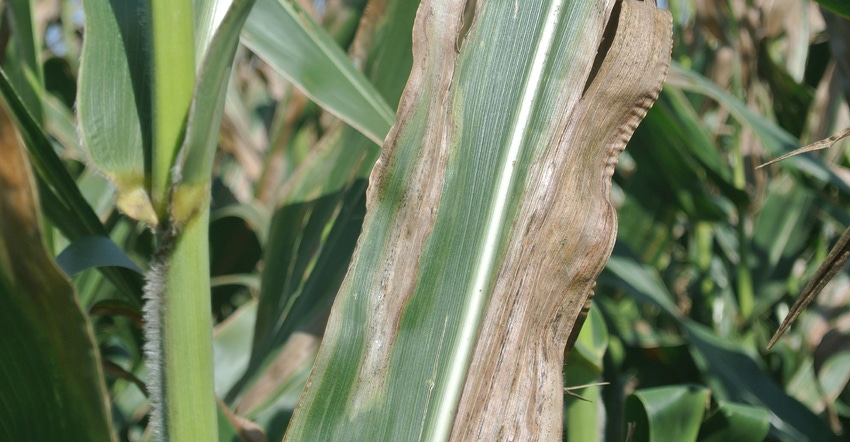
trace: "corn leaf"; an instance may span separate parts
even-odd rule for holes
[[[366,220],[353,261],[334,306],[315,367],[286,435],[289,440],[374,439],[378,440],[511,439],[561,439],[564,352],[614,242],[615,214],[608,200],[613,166],[632,132],[658,94],[669,62],[671,45],[670,16],[643,2],[459,2],[433,0],[421,2],[414,30],[414,66],[394,125],[370,179]]]
[[[0,187],[0,303],[0,357],[3,361],[0,380],[0,440],[17,440],[110,441],[112,436],[105,384],[91,326],[83,312],[73,287],[56,267],[44,248],[37,200],[34,191],[34,182],[24,150],[5,105],[0,107]]]
[[[194,8],[195,62],[196,67],[201,67],[209,46],[217,30],[232,4],[233,0],[194,0],[193,4]]]
[[[173,187],[171,194],[171,211],[172,223],[179,226],[201,207],[201,202],[208,198],[213,164],[231,67],[239,40],[240,31],[254,3],[254,0],[234,0],[213,36],[203,62],[198,72],[198,78],[186,127],[186,134],[174,168]]]
[[[361,73],[354,67],[334,40],[291,0],[259,0],[247,22],[243,34],[243,43],[301,89],[312,99],[333,114],[359,130],[377,144],[381,144],[394,120],[394,113],[381,96]]]
[[[149,9],[145,1],[137,0],[119,1],[97,0],[84,0],[82,4],[85,16],[86,31],[80,63],[78,103],[77,103],[79,130],[83,144],[93,165],[113,182],[117,188],[116,205],[129,216],[156,226],[159,222],[148,195],[149,184],[146,177],[150,167],[151,143],[151,92],[149,78],[150,54],[146,48],[149,37]]]
[[[43,74],[38,52],[41,47],[41,41],[35,30],[33,12],[35,3],[31,0],[12,0],[5,3],[3,13],[6,19],[3,24],[4,27],[9,26],[10,37],[2,49],[4,53],[0,58],[4,70],[26,105],[30,109],[37,121],[42,122],[43,116],[42,102],[43,90]]]
[[[4,72],[0,68],[0,92],[21,129],[21,134],[36,172],[45,214],[58,229],[70,240],[93,236],[105,236],[107,231],[82,195],[74,180],[62,163],[47,135],[24,103]],[[109,267],[99,269],[106,276],[130,299],[137,300],[141,297],[141,278],[131,272]]]
[[[846,1],[840,0],[815,0],[824,7],[838,14],[839,14],[845,18],[850,19],[850,5]]]
[[[778,126],[752,111],[739,99],[725,92],[706,78],[695,72],[684,68],[675,62],[671,64],[669,86],[678,87],[684,90],[700,93],[715,100],[728,108],[731,114],[740,122],[750,128],[769,152],[774,155],[779,156],[790,152],[798,148],[798,141],[790,134]],[[802,172],[822,182],[833,184],[844,194],[850,195],[850,185],[825,166],[821,160],[807,156],[794,156],[781,164],[792,170]]]
[[[626,401],[626,421],[635,423],[635,431],[633,440],[638,441],[660,442],[670,440],[676,440],[685,441],[696,440],[710,394],[708,389],[695,386],[670,386],[639,390],[629,396]]]
[[[700,431],[698,440],[706,442],[720,442],[732,440],[766,440],[770,427],[770,414],[765,408],[755,407],[724,401],[719,401],[718,410],[705,421]]]
[[[144,271],[137,266],[111,239],[103,236],[91,236],[75,240],[56,257],[56,263],[62,270],[69,277],[87,269],[99,267],[123,267],[144,276]]]
[[[750,356],[737,349],[733,344],[714,335],[702,325],[685,317],[672,300],[673,296],[666,289],[658,273],[628,257],[623,250],[615,250],[599,283],[623,288],[641,301],[660,309],[688,332],[693,352],[702,362],[700,368],[704,376],[708,377],[713,393],[718,399],[765,407],[771,410],[775,430],[782,438],[790,440],[833,440],[832,433],[826,424],[799,402],[787,394],[769,378],[765,376]]]
[[[354,249],[364,217],[366,180],[379,152],[375,143],[350,126],[337,123],[282,188],[269,234],[271,247],[267,247],[251,362],[242,382],[227,396],[238,400],[239,412],[262,419],[272,439],[282,437],[288,421],[276,416],[291,414],[308,371],[312,365],[320,335]],[[411,30],[418,3],[408,0],[393,0],[382,4],[375,4],[366,11],[351,51],[356,65],[363,66],[364,72],[389,104],[398,105],[412,63],[411,49],[412,41]]]

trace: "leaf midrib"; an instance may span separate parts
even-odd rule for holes
[[[507,154],[501,163],[495,191],[495,201],[491,204],[486,216],[488,220],[479,256],[468,292],[469,300],[465,307],[457,342],[449,358],[447,380],[443,387],[447,394],[439,395],[440,403],[436,408],[434,440],[448,440],[453,424],[457,407],[466,377],[470,360],[483,316],[485,304],[488,298],[490,284],[495,273],[499,247],[505,226],[504,220],[509,208],[510,190],[517,174],[517,165],[536,104],[543,86],[542,77],[554,44],[564,0],[554,0],[549,4],[542,32],[535,46],[533,59],[528,75],[524,77],[518,115],[511,130]]]

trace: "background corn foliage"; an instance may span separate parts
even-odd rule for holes
[[[850,22],[812,2],[799,0],[670,0],[666,5],[674,17],[673,63],[664,91],[632,139],[614,175],[613,199],[619,210],[619,234],[613,256],[599,280],[592,310],[565,369],[565,440],[746,440],[833,440],[850,431],[850,275],[842,272],[771,351],[767,342],[798,293],[850,221],[850,156],[841,141],[831,149],[755,171],[754,167],[791,149],[826,137],[850,125]],[[210,227],[214,369],[222,441],[238,436],[281,439],[309,372],[336,292],[345,273],[364,215],[366,181],[394,115],[411,64],[410,35],[417,2],[381,0],[257,0],[244,28],[227,93],[213,176]],[[47,251],[71,278],[100,353],[73,370],[98,374],[91,382],[105,382],[113,435],[119,440],[140,440],[148,423],[141,321],[142,276],[154,250],[150,230],[116,211],[112,186],[88,165],[75,126],[80,51],[86,30],[79,0],[5,1],[0,36],[4,77],[0,88],[20,130],[36,171]],[[0,402],[0,416],[28,416],[23,425],[42,426],[49,418],[18,398]],[[22,339],[11,345],[13,326],[0,325],[3,356],[35,352],[42,341]],[[42,333],[57,328],[57,320],[45,315]],[[39,149],[57,153],[61,162],[45,160]],[[822,2],[842,13],[842,2]],[[27,387],[9,387],[26,397]],[[12,312],[0,322],[12,325]]]

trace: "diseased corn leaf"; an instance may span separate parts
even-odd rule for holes
[[[155,226],[160,223],[152,207],[148,192],[149,185],[146,175],[150,170],[152,112],[151,108],[150,51],[146,50],[149,37],[150,12],[148,2],[141,0],[83,0],[86,28],[80,64],[77,111],[80,136],[92,165],[111,180],[117,187],[116,203],[119,209],[129,216]]]
[[[366,180],[379,152],[375,143],[351,127],[337,122],[287,182],[276,199],[278,206],[270,230],[270,246],[265,251],[263,278],[251,364],[242,382],[228,397],[238,400],[238,411],[265,422],[271,438],[282,437],[288,420],[277,417],[290,415],[313,361],[331,305],[349,263],[364,217]],[[418,2],[407,0],[394,0],[386,2],[373,2],[365,13],[351,51],[356,65],[363,66],[366,75],[388,102],[395,106],[399,100],[412,64],[411,47],[412,41],[411,30]]]
[[[377,144],[381,144],[394,120],[394,113],[381,96],[361,73],[352,64],[334,40],[291,0],[259,0],[243,29],[243,43],[306,93],[310,98],[333,114],[360,131]]]
[[[435,0],[421,2],[414,31],[414,66],[394,125],[370,179],[364,229],[353,261],[334,306],[315,367],[287,433],[287,440],[444,440],[448,438],[490,440],[553,440],[561,438],[564,352],[614,242],[615,214],[609,202],[610,178],[620,152],[658,93],[667,69],[671,47],[670,16],[649,4],[630,0],[619,2],[466,2]]]
[[[0,439],[12,441],[25,440],[110,441],[112,437],[106,390],[91,326],[83,312],[73,288],[56,267],[44,248],[34,182],[24,150],[5,105],[0,107],[0,193],[0,302],[4,306],[0,311],[0,401]]]

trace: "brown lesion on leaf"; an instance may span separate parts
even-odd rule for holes
[[[608,25],[609,32],[615,32],[608,48],[600,48],[599,65],[589,74],[583,97],[554,134],[541,157],[532,167],[526,186],[526,197],[513,228],[513,233],[523,232],[522,239],[512,239],[492,294],[470,368],[452,434],[452,440],[553,440],[561,438],[563,393],[562,368],[566,352],[574,343],[583,318],[587,313],[595,281],[610,255],[616,236],[616,214],[609,201],[612,171],[627,141],[658,95],[667,71],[672,45],[670,15],[644,2],[625,0],[618,2],[619,15],[611,15],[618,23]]]
[[[420,8],[414,31],[414,65],[398,112],[397,123],[390,131],[380,157],[372,171],[367,196],[367,226],[371,217],[392,215],[392,221],[386,232],[367,232],[366,235],[389,235],[382,240],[386,247],[380,255],[385,258],[373,272],[370,292],[366,294],[367,311],[370,316],[366,329],[364,356],[358,375],[358,387],[354,394],[355,411],[369,407],[372,401],[383,394],[390,360],[399,322],[406,306],[415,289],[420,257],[435,224],[443,189],[441,185],[422,185],[422,183],[443,183],[446,166],[455,131],[448,95],[453,81],[456,54],[452,43],[443,37],[443,32],[455,32],[458,23],[452,19],[458,11],[430,8],[426,2]],[[398,146],[417,138],[423,147],[416,155],[415,161],[405,160],[398,155]],[[439,60],[439,63],[426,63],[426,60]],[[364,237],[359,242],[375,241]],[[352,267],[349,277],[356,271]]]

